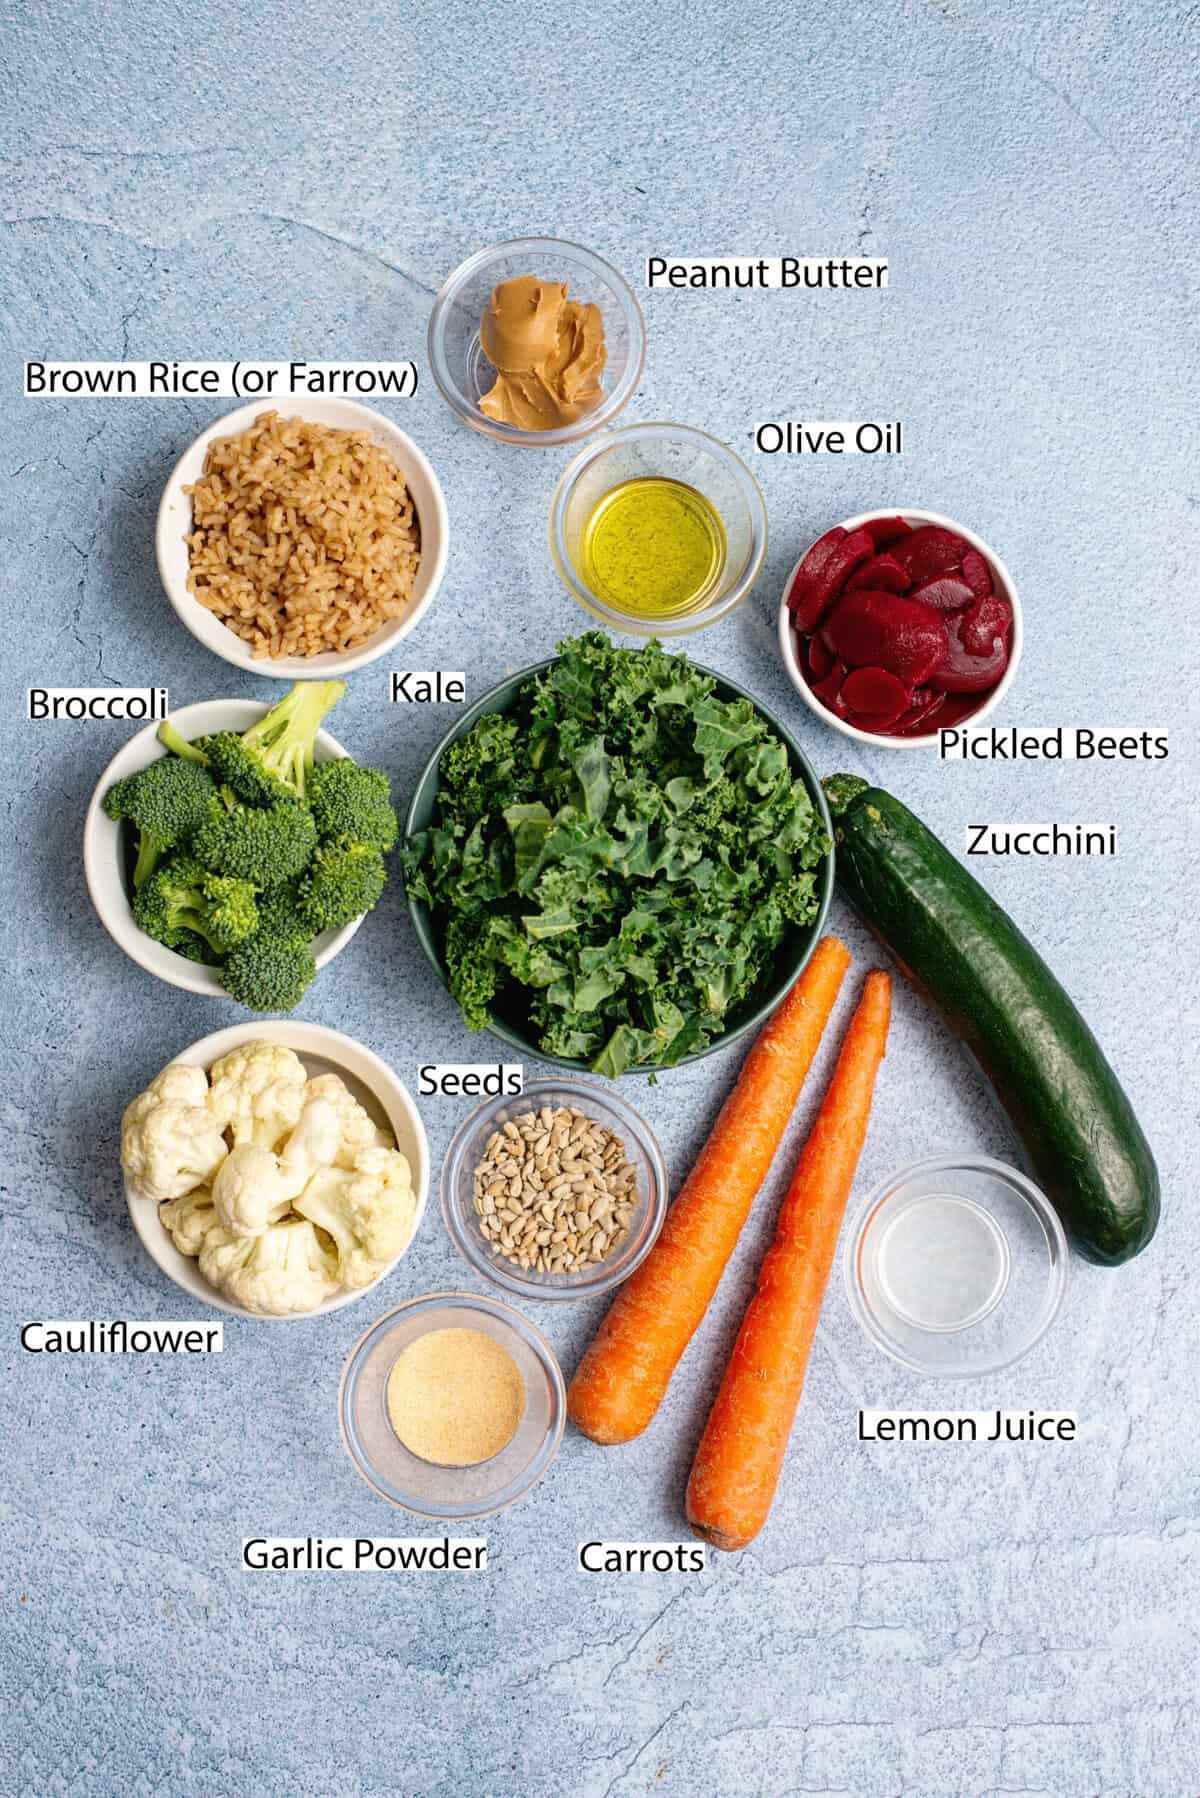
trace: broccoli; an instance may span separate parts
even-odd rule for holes
[[[391,801],[388,777],[381,770],[360,766],[348,759],[337,759],[315,766],[309,781],[307,795],[320,835],[323,839],[349,839],[373,846],[386,853],[394,846],[399,832],[399,822]]]
[[[216,779],[227,784],[246,803],[266,807],[287,799],[305,799],[306,780],[313,770],[314,741],[323,718],[345,692],[344,682],[300,682],[256,724],[241,735],[227,730],[205,739],[204,753]]]
[[[148,879],[134,897],[134,916],[141,929],[165,946],[191,948],[193,937],[200,937],[220,956],[258,930],[259,918],[254,889],[249,882],[211,874],[189,855],[172,857]]]
[[[275,935],[311,937],[300,909],[299,880],[293,879],[271,887],[259,895],[258,904],[260,928]]]
[[[221,958],[212,948],[206,939],[193,931],[185,929],[180,931],[177,938],[169,945],[175,953],[189,960],[208,966],[219,965]]]
[[[222,977],[227,992],[235,999],[252,1010],[266,1012],[288,1012],[295,1008],[315,975],[316,965],[309,943],[301,936],[260,930],[232,951],[225,962]]]
[[[113,820],[127,820],[140,831],[133,883],[136,891],[149,879],[162,856],[196,830],[208,814],[216,790],[206,770],[192,760],[168,755],[118,782],[104,795],[103,810]]]
[[[288,880],[308,864],[317,843],[317,833],[310,811],[294,800],[260,809],[235,804],[229,809],[218,796],[189,845],[197,859],[211,872],[253,882],[263,888]]]
[[[205,753],[206,738],[201,738],[191,742],[184,738],[172,722],[168,719],[161,723],[157,734],[160,741],[169,752],[197,763],[207,767],[207,757]]]
[[[311,937],[325,930],[339,928],[373,907],[385,887],[386,875],[380,851],[369,843],[339,842],[318,847],[299,885],[299,909]]]

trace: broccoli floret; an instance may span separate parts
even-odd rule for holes
[[[160,741],[167,750],[176,755],[193,761],[203,766],[207,766],[207,757],[204,750],[208,739],[201,738],[191,742],[184,738],[169,718],[161,723],[157,734]]]
[[[294,879],[269,888],[260,894],[258,900],[260,929],[280,936],[311,936],[300,909],[299,881]]]
[[[260,923],[254,888],[249,882],[211,874],[189,855],[172,857],[149,878],[135,896],[133,910],[140,928],[167,947],[176,948],[182,938],[186,947],[193,937],[200,937],[220,956],[256,932]]]
[[[176,954],[194,962],[209,966],[219,965],[222,958],[213,949],[205,938],[189,930],[182,930],[170,946]]]
[[[312,773],[315,738],[323,718],[345,692],[344,682],[300,682],[254,726],[241,735],[233,732],[219,732],[205,740],[205,753],[215,778],[231,787],[240,799],[252,805],[269,806],[286,799],[305,799],[307,778]]]
[[[162,856],[175,845],[183,842],[205,821],[215,794],[214,783],[204,768],[192,760],[168,755],[118,782],[104,795],[103,810],[113,820],[128,820],[139,832],[138,852],[133,878],[135,891],[149,879]]]
[[[191,841],[192,853],[211,872],[254,882],[264,888],[290,879],[308,864],[317,843],[316,828],[309,810],[294,800],[260,809],[235,803],[230,809],[219,796]]]
[[[299,885],[300,912],[311,937],[324,930],[339,928],[373,907],[384,889],[386,875],[380,851],[368,843],[340,842],[320,845]]]
[[[222,977],[226,989],[232,997],[252,1010],[264,1012],[288,1012],[295,1008],[315,975],[316,965],[309,943],[302,937],[261,930],[231,952],[224,965]]]
[[[347,757],[316,765],[309,780],[307,797],[315,818],[319,835],[324,839],[348,839],[377,847],[383,853],[394,847],[399,831],[399,821],[392,805],[388,777],[383,771],[358,765]]]

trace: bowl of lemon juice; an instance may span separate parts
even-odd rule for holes
[[[607,624],[637,635],[686,635],[726,616],[746,597],[761,569],[766,549],[766,511],[757,484],[740,458],[723,443],[692,427],[656,422],[625,427],[591,441],[567,467],[554,494],[550,519],[551,556],[565,586],[586,610]]]

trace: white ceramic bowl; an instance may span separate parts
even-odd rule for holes
[[[406,1086],[380,1058],[354,1039],[329,1029],[302,1021],[273,1019],[238,1025],[206,1036],[173,1058],[177,1063],[208,1068],[223,1055],[248,1042],[264,1038],[296,1051],[311,1077],[336,1072],[378,1123],[390,1128],[411,1169],[416,1208],[410,1242],[369,1287],[340,1292],[309,1312],[275,1318],[242,1308],[212,1287],[200,1272],[198,1260],[182,1255],[159,1219],[157,1202],[136,1195],[125,1181],[125,1196],[134,1228],[153,1262],[191,1298],[216,1309],[256,1321],[279,1322],[299,1321],[347,1307],[378,1288],[410,1250],[424,1215],[428,1195],[430,1158],[424,1125]]]
[[[984,557],[991,571],[994,587],[1010,601],[1013,617],[1009,659],[1006,670],[994,689],[984,695],[978,707],[960,722],[974,728],[995,710],[1015,680],[1023,649],[1023,616],[1017,589],[1004,563],[983,539],[957,521],[929,510],[901,507],[886,507],[856,515],[840,522],[847,533],[875,520],[899,516],[912,526],[937,525],[956,533]],[[920,748],[938,744],[938,729],[911,737],[866,732],[840,719],[825,707],[806,682],[796,653],[796,639],[787,605],[787,597],[798,569],[811,544],[795,562],[783,586],[778,615],[778,639],[783,662],[793,686],[813,714],[840,734],[866,746],[905,749]]]
[[[157,724],[150,724],[132,738],[106,767],[94,791],[86,815],[83,843],[85,875],[93,906],[110,936],[138,965],[177,988],[210,996],[227,997],[218,971],[180,956],[143,932],[134,921],[129,895],[123,825],[109,818],[102,809],[103,796],[114,782],[141,769],[167,753],[157,738]],[[171,721],[189,741],[222,730],[245,731],[271,708],[258,702],[246,700],[216,700],[192,705],[171,713]],[[314,940],[313,953],[319,971],[349,943],[362,921],[362,915],[338,930],[324,932]],[[318,762],[346,757],[346,750],[324,729],[316,738],[315,758]]]
[[[170,475],[157,513],[156,557],[161,580],[173,608],[194,637],[229,663],[265,677],[290,680],[339,677],[384,655],[411,632],[431,604],[443,578],[447,556],[448,522],[443,491],[427,458],[409,436],[381,414],[361,404],[338,398],[307,397],[293,403],[260,401],[229,413],[200,434],[183,454]],[[403,615],[384,624],[367,642],[353,651],[273,660],[254,657],[247,643],[198,602],[187,588],[189,553],[185,538],[192,528],[192,502],[184,487],[200,479],[210,442],[240,433],[265,411],[275,409],[282,415],[345,430],[366,430],[401,469],[413,499],[421,529],[421,557],[412,599]]]

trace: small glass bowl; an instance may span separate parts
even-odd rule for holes
[[[378,1495],[397,1506],[427,1518],[449,1521],[484,1517],[507,1507],[525,1495],[549,1468],[557,1453],[565,1427],[566,1397],[562,1372],[552,1349],[538,1330],[512,1308],[491,1297],[461,1292],[432,1294],[411,1300],[386,1314],[363,1334],[346,1360],[339,1391],[339,1417],[343,1443],[357,1471]],[[387,1411],[387,1382],[398,1357],[412,1342],[431,1331],[452,1328],[478,1330],[499,1343],[514,1358],[524,1381],[526,1407],[513,1439],[487,1461],[464,1467],[439,1466],[409,1452],[395,1433]]]
[[[1069,1256],[1063,1225],[1043,1193],[1025,1174],[985,1156],[953,1155],[916,1162],[886,1180],[868,1196],[846,1237],[843,1267],[850,1307],[862,1328],[892,1359],[921,1374],[959,1378],[993,1373],[1015,1364],[1043,1337],[1059,1311],[1066,1288]]]
[[[661,1151],[651,1129],[627,1101],[611,1091],[587,1081],[560,1076],[526,1081],[522,1094],[485,1102],[466,1118],[453,1139],[443,1165],[441,1185],[442,1212],[452,1241],[469,1264],[507,1292],[532,1299],[559,1300],[595,1297],[608,1292],[627,1279],[648,1254],[661,1229],[668,1207],[669,1179]],[[521,1269],[499,1252],[483,1234],[473,1198],[473,1176],[491,1134],[512,1119],[543,1106],[577,1108],[620,1137],[637,1174],[637,1200],[628,1232],[602,1262],[576,1272],[555,1273]]]
[[[573,443],[611,423],[636,390],[645,362],[645,326],[641,309],[628,283],[612,266],[582,246],[554,238],[532,237],[507,241],[475,253],[451,274],[436,297],[428,326],[427,348],[434,381],[454,414],[478,431],[502,442],[525,446],[546,447]],[[569,299],[598,305],[603,323],[607,357],[601,381],[604,393],[599,405],[572,424],[534,433],[490,418],[481,411],[478,400],[492,387],[496,373],[482,350],[479,323],[496,284],[527,274],[567,284]]]
[[[665,421],[623,427],[586,446],[565,469],[553,496],[549,524],[551,553],[558,573],[568,591],[589,612],[609,626],[636,635],[665,637],[689,635],[729,615],[749,593],[762,568],[767,546],[767,515],[761,492],[745,463],[722,442],[694,428]],[[580,572],[582,544],[587,523],[599,501],[620,483],[646,477],[670,478],[698,490],[719,513],[726,535],[726,559],[709,597],[700,608],[657,618],[642,617],[615,609],[592,591]]]

